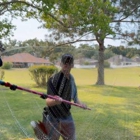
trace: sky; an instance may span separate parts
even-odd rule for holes
[[[16,30],[14,32],[14,36],[10,39],[15,39],[19,41],[23,41],[36,38],[40,40],[44,40],[45,38],[45,34],[47,34],[47,30],[46,29],[38,28],[38,27],[42,25],[36,20],[34,19],[27,20],[29,21],[24,21],[24,22],[19,19],[15,19],[13,22],[13,23],[16,27]],[[105,46],[109,45],[118,46],[122,43],[120,41],[110,40],[105,40]],[[93,44],[97,44],[96,42]]]

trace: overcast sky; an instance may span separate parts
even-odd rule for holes
[[[13,22],[14,26],[15,24],[17,28],[14,32],[14,37],[11,38],[14,39],[15,39],[19,41],[23,41],[36,38],[40,40],[44,40],[45,38],[45,34],[47,34],[47,30],[45,29],[43,29],[39,28],[38,30],[39,25],[40,27],[41,25],[37,20],[31,19],[25,22],[21,22],[23,21],[16,19],[18,20],[14,20]],[[106,47],[109,43],[109,45],[118,46],[120,45],[120,41],[110,40],[105,40],[105,45]],[[96,42],[93,44],[97,44]]]

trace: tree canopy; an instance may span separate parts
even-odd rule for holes
[[[42,18],[45,22],[44,27],[52,29],[53,33],[53,34],[57,40],[63,38],[62,43],[66,42],[71,43],[73,43],[83,41],[97,41],[99,45],[99,56],[98,63],[99,61],[98,70],[98,78],[96,84],[100,85],[104,85],[104,50],[105,50],[104,43],[105,39],[123,39],[129,41],[134,42],[138,41],[138,31],[140,19],[140,2],[137,0],[133,0],[128,2],[127,0],[110,0],[112,1],[106,0],[81,0],[79,3],[79,0],[60,0],[59,2],[55,0],[54,8],[49,11],[50,13],[56,15],[53,19],[46,14],[43,14]],[[67,37],[67,39],[64,40],[64,37]]]

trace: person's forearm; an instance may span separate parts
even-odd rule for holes
[[[80,104],[81,102],[78,98],[76,103]]]
[[[87,105],[83,103],[78,99],[77,102],[79,104],[85,108],[87,108]]]
[[[47,106],[51,106],[49,107],[54,106],[56,105],[56,103],[54,99],[47,98],[46,101]]]
[[[62,103],[62,98],[58,96],[55,96],[56,100],[55,99],[47,98],[46,101],[47,106],[51,106],[49,107],[53,106],[58,105]]]

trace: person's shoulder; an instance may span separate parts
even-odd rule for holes
[[[52,74],[49,79],[52,79],[56,77],[56,76],[60,74],[60,72],[55,72],[57,73]]]
[[[51,75],[48,80],[48,83],[53,81],[53,80],[57,74],[58,73],[55,73]]]
[[[74,79],[74,77],[71,73],[70,76],[73,81]]]

